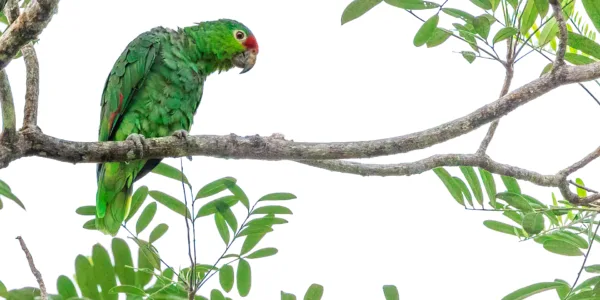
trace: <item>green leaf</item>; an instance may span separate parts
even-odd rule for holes
[[[466,199],[470,206],[471,205],[473,208],[473,203],[471,194],[466,184],[461,179],[457,177],[453,177],[453,178],[456,182],[456,183],[459,187],[460,188],[462,193]]]
[[[413,40],[413,44],[417,47],[424,45],[433,35],[436,28],[439,22],[439,15],[435,14],[426,21],[425,21],[417,32]]]
[[[520,30],[521,34],[526,35],[533,25],[537,19],[538,13],[534,0],[527,0],[527,3],[524,9],[520,18],[521,22],[520,23]]]
[[[8,296],[6,296],[8,292],[6,287],[0,280],[0,297],[2,297],[6,298]],[[60,280],[60,277],[59,278]]]
[[[488,227],[488,228],[499,232],[508,234],[512,235],[516,235],[514,230],[520,231],[520,229],[514,226],[510,225],[500,222],[492,220],[487,220],[483,222],[484,226]]]
[[[560,282],[542,282],[527,286],[517,290],[502,298],[502,300],[521,300],[542,292],[559,288],[564,286],[564,284]]]
[[[179,169],[169,165],[162,162],[161,162],[150,172],[167,177],[181,182],[183,178],[183,182],[189,186],[191,186],[186,176]]]
[[[131,268],[134,266],[130,249],[127,243],[123,240],[119,238],[113,238],[112,243],[112,251],[115,263],[115,272],[119,279],[119,282],[124,285],[135,285],[135,271]]]
[[[131,206],[129,213],[126,219],[125,218],[125,222],[129,221],[137,212],[144,202],[148,195],[148,187],[146,186],[140,186],[134,193],[132,197]]]
[[[473,167],[469,166],[460,166],[460,169],[467,181],[472,191],[475,198],[480,205],[484,204],[483,203],[483,196],[482,191],[481,184],[478,177],[475,172]]]
[[[544,218],[542,214],[540,213],[527,213],[523,219],[523,223],[522,224],[523,228],[528,234],[533,235],[537,234],[543,231],[544,227],[545,227],[544,222]]]
[[[345,8],[342,14],[341,19],[341,26],[363,15],[374,7],[382,2],[382,0],[354,0]]]
[[[223,217],[234,233],[235,232],[236,232],[238,228],[238,223],[236,218],[234,214],[230,208],[228,207],[221,212],[220,212]]]
[[[539,46],[543,46],[549,43],[554,40],[558,33],[559,28],[557,23],[555,19],[551,18],[544,26],[542,30],[538,39],[538,42]]]
[[[220,236],[225,243],[225,245],[228,245],[230,240],[230,233],[224,218],[221,213],[215,213],[214,217],[215,219],[215,223]]]
[[[96,207],[94,206],[83,206],[76,209],[76,213],[80,215],[88,216],[92,216],[96,215]]]
[[[596,264],[594,265],[586,266],[585,269],[586,272],[593,273],[600,273],[600,264]]]
[[[149,224],[151,222],[155,215],[157,210],[157,206],[156,202],[153,202],[148,205],[145,208],[142,212],[137,222],[136,223],[136,234],[138,234],[142,232]]]
[[[196,218],[210,215],[215,213],[219,210],[223,211],[231,207],[236,204],[239,200],[238,196],[232,195],[228,195],[230,196],[225,196],[214,200],[207,203],[201,207],[198,211]]]
[[[58,277],[57,282],[57,290],[60,296],[64,299],[75,298],[79,298],[79,296],[73,283],[67,276],[62,275]],[[1,290],[1,286],[0,289],[0,296],[2,296]]]
[[[159,191],[149,191],[149,195],[157,201],[173,211],[183,216],[191,219],[191,214],[183,202],[169,195]]]
[[[397,287],[394,285],[384,285],[383,287],[383,291],[385,298],[385,300],[399,300],[399,293]]]
[[[494,11],[495,12],[499,5],[502,0],[490,0],[490,1],[492,5],[492,11]]]
[[[460,204],[464,206],[464,202],[461,190],[459,186],[458,186],[456,182],[444,167],[433,168],[434,173],[438,176],[455,200]]]
[[[1,195],[11,200],[21,207],[22,209],[26,210],[25,206],[24,205],[18,197],[14,195],[8,186],[4,183],[1,187],[0,185],[0,195]]]
[[[587,249],[589,245],[587,241],[582,237],[576,234],[563,230],[559,230],[561,231],[556,231],[552,233],[551,237],[554,239],[563,241],[569,243],[582,249]]]
[[[533,211],[533,209],[529,203],[524,197],[519,194],[514,193],[510,192],[501,192],[503,193],[498,193],[496,196],[497,198],[503,200],[509,205],[525,212],[529,212]]]
[[[253,210],[251,214],[253,215],[260,214],[292,214],[292,212],[289,208],[282,206],[276,205],[272,205],[270,206],[266,206],[257,208]]]
[[[237,235],[239,237],[249,235],[258,234],[262,234],[267,233],[273,231],[273,229],[269,226],[263,226],[253,225],[255,226],[251,226],[247,227],[243,230]]]
[[[247,296],[249,294],[251,287],[251,268],[249,263],[245,259],[240,259],[238,264],[236,280],[237,284],[237,289],[240,296],[243,297]]]
[[[236,184],[237,185],[229,186],[229,188],[230,192],[239,199],[239,200],[249,211],[250,207],[249,204],[249,200],[247,196],[241,188]]]
[[[539,14],[542,18],[546,16],[549,10],[549,4],[548,0],[534,0],[536,7],[537,10]]]
[[[296,300],[296,296],[290,293],[286,293],[282,291],[280,293],[280,299],[283,300]]]
[[[503,215],[507,217],[516,223],[520,225],[522,225],[523,221],[523,217],[521,213],[517,211],[505,211],[504,210]]]
[[[258,202],[263,201],[279,201],[296,199],[297,198],[294,194],[288,193],[273,193],[265,195],[258,200]]]
[[[109,294],[109,290],[116,286],[117,284],[115,276],[115,273],[109,254],[103,246],[99,244],[95,244],[92,249],[92,257],[94,273],[94,277],[99,284],[101,288],[102,293],[101,294],[103,300],[118,300],[118,296]]]
[[[491,24],[488,18],[487,18],[483,16],[479,16],[474,19],[473,25],[477,34],[479,34],[483,39],[487,39],[489,35]]]
[[[135,238],[134,241],[138,245],[141,252],[138,258],[145,257],[147,261],[150,265],[148,265],[155,269],[160,270],[160,259],[156,248],[147,242],[141,239]],[[142,266],[143,263],[138,259],[138,268],[143,268],[146,266]]]
[[[212,291],[211,289],[210,300],[225,300],[225,296],[222,293],[222,292],[217,289],[213,289]]]
[[[570,291],[570,287],[569,283],[563,280],[559,279],[555,279],[554,282],[560,283],[564,284],[564,286],[556,288],[556,291],[560,299],[565,299],[569,293]]]
[[[568,256],[583,256],[583,252],[578,248],[572,244],[564,241],[551,239],[544,242],[543,245],[544,249],[557,254]]]
[[[551,71],[553,67],[553,63],[548,63],[544,68],[541,74],[540,73],[540,77],[545,74]]]
[[[240,255],[244,255],[245,254],[252,250],[260,241],[266,234],[267,233],[259,233],[257,234],[251,234],[247,235],[242,245]]]
[[[426,46],[427,44],[427,48],[432,48],[442,44],[443,43],[453,34],[451,32],[445,29],[440,28],[436,28],[431,38],[427,41]]]
[[[568,40],[567,42],[568,46],[581,51],[598,59],[600,59],[600,45],[594,41],[582,35],[569,31],[568,34]]]
[[[583,5],[585,10],[586,10],[588,16],[592,22],[598,32],[600,32],[600,3],[596,0],[582,0]]]
[[[386,3],[393,6],[405,9],[414,10],[421,10],[437,8],[439,7],[439,4],[427,1],[417,0],[385,0]]]
[[[163,223],[161,223],[154,228],[150,235],[149,239],[149,243],[153,243],[156,241],[166,233],[169,228],[169,227],[167,224]]]
[[[254,219],[248,222],[245,226],[269,226],[277,224],[284,224],[288,223],[288,221],[284,219],[270,216],[266,216],[261,218]]]
[[[518,2],[521,0],[507,0],[507,2],[514,8],[512,9],[516,9],[518,5]]]
[[[323,286],[322,286],[318,284],[311,284],[307,290],[305,294],[303,299],[306,300],[319,300],[323,297],[324,290]]]
[[[576,186],[577,193],[579,197],[584,198],[587,196],[587,191],[584,189],[577,187]],[[578,184],[580,186],[585,187],[585,185],[582,179],[580,178],[576,178],[576,184]]]
[[[97,283],[95,280],[93,267],[90,262],[86,257],[82,255],[77,255],[75,262],[75,274],[80,291],[81,289],[82,296],[87,298],[94,299],[99,299],[100,297],[97,288]]]
[[[121,286],[116,286],[111,289],[110,292],[111,294],[124,293],[130,295],[142,296],[143,297],[147,295],[143,290],[131,285],[119,285]]]
[[[506,27],[501,29],[496,33],[496,34],[493,39],[493,44],[495,44],[499,42],[507,39],[511,37],[516,35],[518,32],[517,28],[511,27]]]
[[[195,198],[196,199],[208,197],[214,195],[232,187],[236,185],[237,180],[232,177],[224,177],[209,183],[201,188],[198,192]]]
[[[82,227],[85,229],[92,230],[96,230],[95,219],[91,219],[91,220],[86,221]]]
[[[475,18],[474,16],[464,11],[458,9],[450,8],[443,8],[442,11],[443,12],[453,17],[461,19],[468,23],[473,23],[473,22]]]
[[[220,284],[224,291],[228,293],[232,290],[234,282],[234,270],[232,266],[230,265],[224,265],[219,271],[219,280]]]
[[[512,177],[502,175],[501,178],[508,192],[516,193],[517,194],[521,194],[521,190],[518,183],[516,179]]]
[[[492,9],[492,5],[490,1],[491,0],[470,0],[472,3],[481,8],[485,10],[490,10]]]
[[[249,259],[253,259],[262,258],[275,255],[279,251],[275,248],[270,247],[268,248],[264,248],[257,250],[251,254],[247,255],[245,258]]]
[[[474,52],[468,51],[461,51],[462,57],[470,63],[472,63],[474,62],[476,58],[476,54]]]
[[[590,64],[595,62],[597,61],[593,59],[586,56],[581,55],[579,54],[566,52],[564,58],[565,60],[575,65],[583,65]]]

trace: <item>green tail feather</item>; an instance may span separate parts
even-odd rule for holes
[[[120,191],[113,191],[108,189],[104,184],[104,176],[100,176],[98,183],[97,197],[96,202],[96,229],[108,235],[115,236],[119,230],[123,222],[127,217],[129,213],[131,205],[133,189],[132,184],[126,183]]]

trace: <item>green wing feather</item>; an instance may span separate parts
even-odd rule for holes
[[[115,63],[105,83],[101,103],[101,119],[98,140],[103,141],[115,140],[115,135],[125,114],[135,100],[136,92],[144,82],[154,63],[160,46],[160,36],[153,30],[140,35],[129,44]],[[121,163],[98,164],[97,171],[98,188],[96,203],[96,228],[104,232],[113,235],[118,231],[121,223],[126,217],[129,211],[134,177],[132,170],[124,170]]]

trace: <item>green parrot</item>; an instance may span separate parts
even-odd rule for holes
[[[115,141],[132,140],[139,151],[143,151],[144,139],[174,135],[180,138],[186,138],[192,124],[194,116],[202,97],[204,82],[210,74],[238,67],[243,69],[241,73],[248,72],[255,64],[259,49],[255,36],[246,26],[235,20],[222,19],[198,23],[194,25],[176,30],[157,27],[141,34],[129,43],[115,63],[105,83],[101,101],[101,116],[98,141]],[[133,184],[147,174],[160,163],[160,158],[127,162],[111,162],[97,165],[96,228],[105,234],[115,236],[130,210]]]

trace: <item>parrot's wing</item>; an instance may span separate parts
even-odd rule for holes
[[[101,117],[98,141],[105,141],[111,140],[121,121],[122,117],[127,110],[137,90],[142,84],[155,61],[160,45],[160,40],[158,34],[154,31],[148,31],[140,35],[132,41],[122,53],[114,65],[105,83],[101,101]],[[97,171],[99,173],[102,165],[99,163]]]

